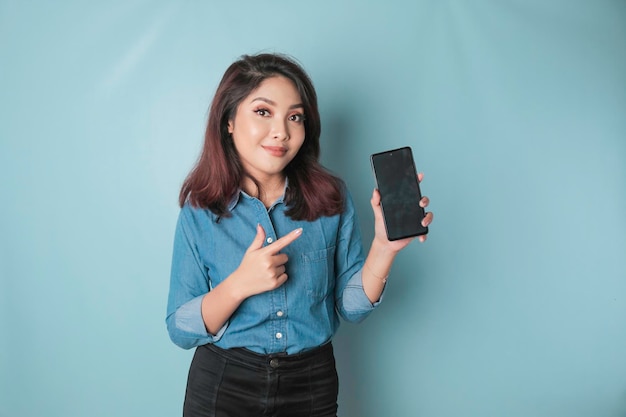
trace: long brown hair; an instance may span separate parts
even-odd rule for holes
[[[262,53],[255,55],[244,55],[227,69],[217,89],[210,108],[203,149],[198,160],[182,185],[179,198],[181,208],[187,201],[194,207],[207,208],[220,217],[229,217],[228,205],[240,188],[246,175],[228,131],[228,122],[234,118],[239,104],[266,79],[275,76],[284,76],[293,82],[300,95],[304,109],[305,141],[296,156],[284,169],[289,184],[286,192],[285,201],[288,207],[286,214],[294,220],[314,220],[322,216],[329,216],[341,213],[344,205],[341,180],[330,173],[319,163],[321,126],[316,93],[309,77],[300,65],[287,55]]]

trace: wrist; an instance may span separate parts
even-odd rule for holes
[[[372,242],[371,248],[371,252],[376,253],[378,257],[385,257],[389,258],[393,260],[400,250],[394,248],[389,245],[390,241],[385,238],[384,240],[375,237]]]
[[[224,292],[234,301],[241,303],[251,295],[246,293],[246,288],[239,284],[239,282],[237,279],[237,271],[235,271],[228,277],[220,285],[224,287]]]
[[[380,281],[385,285],[389,276],[389,273],[382,275],[378,273],[374,272],[374,271],[366,262],[364,265],[365,267],[369,272],[372,276]]]

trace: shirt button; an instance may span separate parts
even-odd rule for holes
[[[272,243],[273,241],[272,237],[268,237],[266,241],[267,241],[268,244]]]
[[[275,336],[277,339],[281,339],[283,336],[283,334],[279,332],[278,333],[277,332]]]
[[[280,310],[276,312],[276,314],[278,317],[282,317],[284,315],[283,311],[280,311]]]

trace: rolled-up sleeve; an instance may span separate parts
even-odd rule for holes
[[[175,232],[166,320],[167,327],[170,338],[175,344],[185,349],[189,349],[196,346],[215,342],[220,339],[226,329],[228,323],[224,325],[216,335],[212,335],[207,332],[202,316],[201,306],[204,295],[210,291],[210,282],[208,273],[199,256],[189,225],[191,221],[186,205],[180,212]]]
[[[362,282],[362,270],[364,263],[363,247],[359,227],[358,218],[350,195],[346,190],[345,206],[344,214],[342,213],[336,253],[335,254],[336,278],[335,296],[337,311],[345,321],[357,323],[365,319],[382,301],[382,295],[378,302],[372,304],[365,293]]]

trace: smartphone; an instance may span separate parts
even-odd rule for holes
[[[387,236],[390,241],[427,234],[429,229],[421,224],[426,212],[419,204],[422,197],[412,152],[410,147],[401,148],[377,153],[371,155],[371,164],[376,182],[381,198],[381,205]]]

